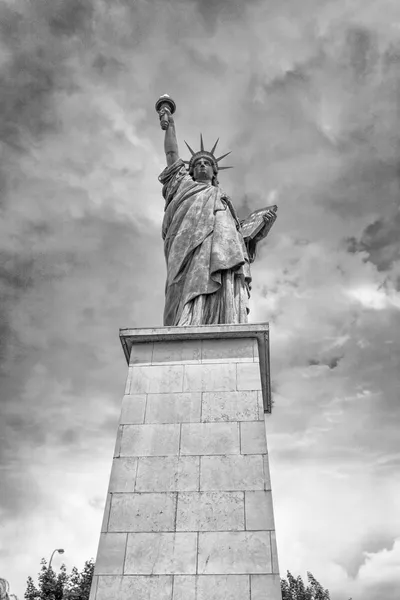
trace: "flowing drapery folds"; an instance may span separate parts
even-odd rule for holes
[[[162,228],[167,269],[166,294],[164,316],[164,326],[239,323],[247,322],[250,276],[249,259],[236,213],[229,199],[220,188],[207,182],[195,182],[187,172],[182,160],[178,159],[175,163],[165,169],[158,178],[163,185],[163,195],[165,199],[165,212]]]

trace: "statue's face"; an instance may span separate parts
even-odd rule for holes
[[[213,170],[213,166],[211,160],[205,157],[200,157],[202,158],[197,159],[194,165],[193,175],[194,181],[212,181],[213,175],[214,175]]]

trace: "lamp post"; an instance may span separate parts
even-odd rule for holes
[[[64,553],[64,549],[55,549],[52,553],[49,563],[48,568],[49,570],[51,567],[51,563],[54,555],[57,551],[59,554],[63,554]]]

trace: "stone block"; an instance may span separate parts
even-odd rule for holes
[[[272,561],[272,572],[276,574],[279,574],[279,566],[278,555],[276,538],[276,534],[275,530],[270,532],[271,539]]]
[[[234,574],[238,573],[245,574],[272,573],[270,532],[259,531],[251,532],[199,532],[198,567],[198,574]]]
[[[125,390],[124,392],[125,394],[129,394],[130,393],[133,370],[133,367],[131,366],[128,367],[128,372],[125,386]]]
[[[257,391],[258,398],[258,402],[259,412],[258,420],[266,422],[265,421],[264,406],[263,402],[263,398],[262,391]]]
[[[134,366],[132,376],[130,390],[130,394],[165,393],[174,393],[183,391],[183,373],[184,365],[173,365],[138,366]]]
[[[259,363],[255,362],[251,363],[239,363],[237,366],[237,390],[261,390],[261,383],[260,368]]]
[[[108,528],[108,523],[111,504],[111,495],[112,494],[108,493],[106,499],[106,501],[103,516],[102,524],[101,528],[101,532],[107,532]]]
[[[201,392],[194,393],[158,394],[149,394],[147,397],[147,406],[145,419],[146,423],[169,423],[196,422],[200,422],[201,400]]]
[[[241,391],[239,392],[203,392],[202,397],[202,411],[201,413],[203,422],[227,421],[255,421],[260,419],[259,400],[257,391]],[[262,421],[264,421],[264,417],[262,412]]]
[[[236,391],[236,363],[211,363],[213,364],[189,365],[185,365],[184,379],[183,384],[183,391],[187,392],[204,391]]]
[[[101,533],[94,573],[96,575],[106,574],[110,575],[123,573],[123,569],[126,545],[127,543],[127,533]]]
[[[119,458],[114,458],[112,466],[109,488],[109,492],[133,492],[135,487],[135,482],[137,466],[137,458],[133,457],[121,457]]]
[[[99,576],[98,590],[96,600],[171,600],[172,592],[172,576],[149,576],[145,577],[139,576]]]
[[[258,343],[257,339],[253,339],[253,346],[254,360],[255,362],[259,362],[259,354]]]
[[[264,476],[264,480],[265,484],[264,489],[267,490],[271,490],[271,481],[270,474],[269,461],[268,454],[264,454],[262,458],[263,458]]]
[[[260,422],[244,422],[240,423],[241,449],[241,454],[263,454],[267,452],[265,425],[264,421]]]
[[[273,530],[275,529],[271,491],[245,491],[245,498],[246,530]]]
[[[254,358],[254,353],[253,348],[254,346],[252,338],[240,338],[236,339],[216,339],[202,340],[202,363],[213,362],[253,362]]]
[[[199,465],[200,459],[196,456],[165,456],[159,457],[139,458],[136,482],[136,492],[163,492],[186,491],[197,491],[199,487]]]
[[[243,492],[192,492],[190,493],[179,493],[178,498],[176,524],[176,531],[215,531],[244,530],[244,496]]]
[[[89,600],[96,600],[97,596],[97,589],[99,576],[95,575],[94,575],[92,579],[92,581],[90,591]]]
[[[160,456],[177,455],[179,452],[180,424],[145,424],[143,425],[128,425],[124,426],[121,444],[120,456]]]
[[[201,457],[200,470],[200,490],[264,490],[264,480],[263,457],[259,455],[233,456],[205,456]]]
[[[201,575],[197,576],[174,576],[173,600],[250,600],[249,576],[245,575]],[[269,600],[268,595],[262,600]]]
[[[185,455],[215,455],[236,454],[240,454],[238,423],[183,423],[182,425],[180,454]]]
[[[177,341],[157,342],[154,344],[154,348],[152,361],[153,365],[156,364],[184,363],[188,364],[201,362],[201,340],[188,340],[186,341]]]
[[[140,533],[128,534],[128,538],[124,574],[160,575],[177,574],[196,574],[197,533],[193,532],[180,532],[178,533]]]
[[[142,532],[165,531],[174,531],[175,527],[176,499],[176,494],[163,492],[165,493],[131,493],[113,494],[111,506],[108,530],[115,532]]]
[[[280,577],[276,574],[270,574],[266,575],[250,575],[251,595],[251,600],[282,600]]]
[[[122,438],[123,428],[122,426],[119,426],[117,430],[116,440],[113,457],[118,457],[120,456],[121,442]]]
[[[125,395],[122,402],[120,421],[120,425],[127,424],[139,424],[144,422],[144,418],[146,403],[146,394],[140,395]]]
[[[133,344],[131,351],[129,365],[150,365],[152,361],[153,350],[154,342],[147,342],[143,343]]]

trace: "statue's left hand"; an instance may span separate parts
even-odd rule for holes
[[[275,220],[277,215],[275,214],[277,213],[270,209],[263,215],[263,219],[265,224],[264,226],[254,238],[254,242],[257,243],[264,239],[268,234],[270,226],[271,220],[273,221]]]
[[[276,218],[276,214],[273,210],[269,209],[263,216],[265,223],[269,223],[271,219],[272,219]]]

